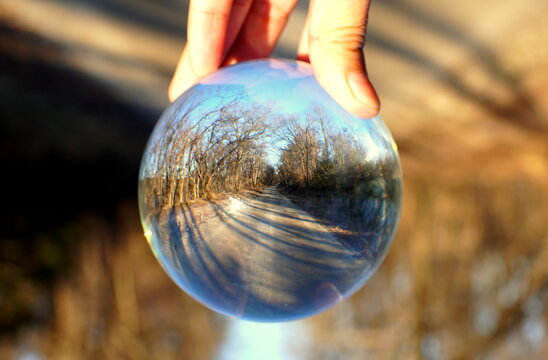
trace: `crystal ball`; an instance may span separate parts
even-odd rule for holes
[[[340,107],[317,83],[310,65],[304,62],[270,59],[245,62],[223,68],[209,75],[183,94],[165,110],[150,137],[142,161],[139,178],[139,208],[145,235],[156,258],[177,285],[203,305],[228,316],[263,322],[294,320],[322,312],[359,290],[378,267],[387,253],[398,223],[402,197],[401,171],[396,144],[380,117],[365,119],[353,116]]]

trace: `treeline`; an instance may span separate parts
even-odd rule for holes
[[[205,111],[202,104],[190,104],[167,116],[172,119],[153,135],[152,146],[148,152],[147,171],[142,178],[146,201],[155,208],[183,203],[197,199],[214,199],[218,193],[237,192],[247,188],[256,188],[274,180],[274,169],[266,163],[267,120],[271,114],[267,108],[258,106],[245,107],[237,98],[221,106],[209,106],[212,110]]]
[[[316,105],[306,115],[286,113],[282,115],[266,106],[236,98],[229,100],[219,96],[189,102],[178,108],[172,108],[159,128],[155,130],[144,160],[144,172],[140,175],[142,196],[151,209],[171,206],[199,199],[215,199],[219,194],[239,192],[247,189],[276,184],[293,192],[334,193],[386,194],[394,179],[390,179],[394,165],[390,157],[375,159],[370,152],[376,150],[364,145],[364,139],[344,129]],[[370,143],[383,140],[372,137]]]
[[[333,126],[326,114],[319,109],[315,109],[303,120],[294,119],[285,126],[282,135],[286,145],[280,156],[278,171],[280,185],[290,191],[296,192],[349,194],[358,192],[363,195],[371,195],[380,196],[390,190],[389,188],[394,185],[394,179],[391,179],[392,167],[398,163],[389,163],[390,159],[381,158],[376,161],[368,160],[368,151],[363,142],[350,132],[346,132],[338,126]]]

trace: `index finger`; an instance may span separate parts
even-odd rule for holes
[[[233,0],[191,0],[189,10],[187,39],[188,53],[191,70],[198,76],[204,76],[215,70],[221,65],[224,55],[225,38]]]

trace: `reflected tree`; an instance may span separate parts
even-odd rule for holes
[[[195,97],[194,101],[187,102],[165,115],[169,120],[152,135],[151,146],[147,152],[147,160],[149,165],[141,176],[145,193],[144,200],[155,209],[159,209],[200,199],[214,199],[221,194],[240,191],[263,186],[266,179],[273,180],[272,168],[267,174],[266,145],[268,138],[266,132],[269,122],[276,118],[268,107],[247,102],[240,98],[228,99],[221,97],[210,99]],[[218,102],[219,106],[211,106],[211,102]]]
[[[282,138],[286,145],[282,150],[280,157],[278,171],[281,185],[289,191],[297,192],[328,193],[350,193],[363,188],[365,183],[374,183],[375,179],[383,177],[385,173],[382,168],[393,170],[394,164],[389,164],[387,160],[377,158],[368,160],[368,153],[362,141],[353,134],[333,125],[333,121],[320,106],[315,106],[302,118],[294,117],[288,120]]]

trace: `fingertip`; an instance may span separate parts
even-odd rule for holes
[[[355,104],[352,107],[352,114],[362,117],[374,117],[379,113],[380,107],[380,100],[374,88],[364,71],[355,71],[348,74],[347,79],[348,85]]]
[[[357,72],[352,72],[347,76],[348,80],[347,80],[352,94],[355,100],[373,109],[378,109],[380,104],[378,97],[372,85],[366,75],[361,71],[355,71]]]
[[[368,106],[364,106],[360,104],[356,105],[358,106],[353,106],[351,105],[346,108],[347,111],[353,115],[360,118],[367,119],[373,118],[379,114],[380,108],[373,108]]]
[[[316,78],[320,84],[326,91],[340,106],[353,115],[362,118],[371,118],[379,114],[380,106],[380,101],[371,83],[365,74],[364,68],[358,66],[347,68],[341,66],[339,71],[333,71],[337,67],[336,63],[329,61],[313,61],[318,57],[311,57]]]
[[[168,89],[168,100],[171,102],[173,102],[180,96],[181,92],[174,82],[175,81],[172,81],[169,86]]]
[[[372,118],[378,115],[380,110],[380,106],[372,106],[368,104],[363,103],[354,99],[335,99],[343,108],[351,114],[355,116],[360,118],[367,119]]]
[[[189,56],[188,46],[184,48],[170,83],[167,90],[168,99],[171,102],[175,101],[179,96],[189,88],[198,82],[200,78],[196,74],[190,65]]]
[[[184,63],[185,65],[184,59],[176,69],[173,77],[168,87],[167,95],[170,102],[174,101],[188,88],[187,83],[193,75],[185,68]]]

